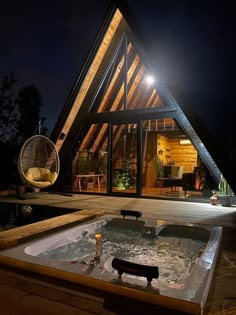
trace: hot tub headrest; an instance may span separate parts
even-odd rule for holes
[[[158,266],[141,265],[141,264],[134,263],[116,258],[114,258],[112,262],[112,267],[118,271],[119,276],[121,276],[124,272],[127,273],[138,276],[146,277],[148,282],[150,283],[151,282],[153,278],[158,278],[159,276],[159,270]]]

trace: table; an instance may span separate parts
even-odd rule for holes
[[[170,187],[172,192],[173,188],[173,187],[180,186],[181,186],[181,182],[182,180],[181,178],[173,177],[164,177],[160,178],[157,178],[157,181],[162,181],[163,183],[163,187],[168,188]]]
[[[98,187],[98,191],[100,191],[100,177],[102,177],[105,175],[103,174],[80,174],[76,175],[73,175],[73,179],[74,178],[72,185],[73,183],[73,191],[75,186],[78,183],[79,189],[80,193],[81,191],[81,179],[84,178],[93,178],[93,180],[94,184],[97,180]],[[76,181],[76,184],[75,183]]]

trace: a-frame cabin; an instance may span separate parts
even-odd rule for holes
[[[57,185],[74,192],[87,192],[126,195],[174,198],[202,199],[206,195],[208,199],[213,189],[217,189],[221,174],[219,169],[182,110],[181,105],[171,92],[152,69],[144,50],[119,9],[113,7],[107,15],[102,28],[87,59],[56,124],[51,136],[60,154],[61,166],[61,173]]]

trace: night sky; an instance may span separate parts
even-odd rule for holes
[[[109,1],[105,0],[93,1],[79,1],[69,0],[65,1],[43,0],[40,1],[12,0],[0,2],[0,37],[1,41],[0,58],[0,74],[1,78],[5,74],[14,73],[19,83],[20,87],[27,85],[33,84],[41,91],[43,102],[43,107],[42,114],[47,118],[46,122],[50,132],[53,127],[66,100],[92,44],[98,33],[101,23],[109,5]]]
[[[227,109],[232,109],[234,105],[231,97],[233,89],[232,81],[234,69],[233,54],[234,29],[233,24],[233,10],[231,1],[190,1],[170,0],[150,1],[125,0],[116,2],[124,6],[131,26],[146,51],[156,75],[166,82],[169,87],[181,94],[187,99],[186,111],[191,110],[195,116],[209,127],[219,123],[223,105],[225,120],[232,119],[231,113]],[[34,84],[41,92],[44,104],[43,115],[47,118],[47,122],[50,132],[53,127],[90,49],[98,32],[103,18],[110,4],[109,0],[78,1],[73,0],[61,1],[25,1],[10,0],[0,4],[0,36],[1,40],[0,63],[0,75],[12,72],[16,75],[20,85]]]
[[[190,106],[192,112],[198,117],[206,121],[206,125],[212,127],[217,124],[222,116],[222,110],[224,111],[225,121],[232,118],[232,112],[227,112],[227,108],[234,111],[233,95],[234,85],[233,81],[235,69],[235,51],[234,47],[235,37],[235,21],[233,6],[233,1],[209,1],[204,0],[174,1],[169,0],[163,1],[156,1],[146,0],[141,12],[141,6],[135,6],[133,0],[126,0],[130,5],[130,10],[133,14],[133,18],[132,25],[136,28],[139,35],[139,39],[147,52],[156,74],[160,76],[172,90],[183,96],[186,101],[184,105],[187,111]],[[224,126],[230,128],[229,123]],[[209,116],[213,116],[211,120]]]

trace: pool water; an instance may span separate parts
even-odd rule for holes
[[[98,228],[92,233],[88,233],[85,229],[76,240],[71,239],[71,243],[46,251],[37,255],[38,257],[62,261],[85,261],[95,254],[96,246],[95,233],[102,233],[102,253],[111,256],[128,261],[145,265],[159,266],[159,281],[165,283],[174,283],[179,282],[187,277],[191,272],[199,258],[200,254],[204,249],[206,245],[206,241],[182,237],[156,235],[152,236],[145,234],[142,226],[133,227],[132,230],[125,227],[112,225],[108,223],[104,226]]]

